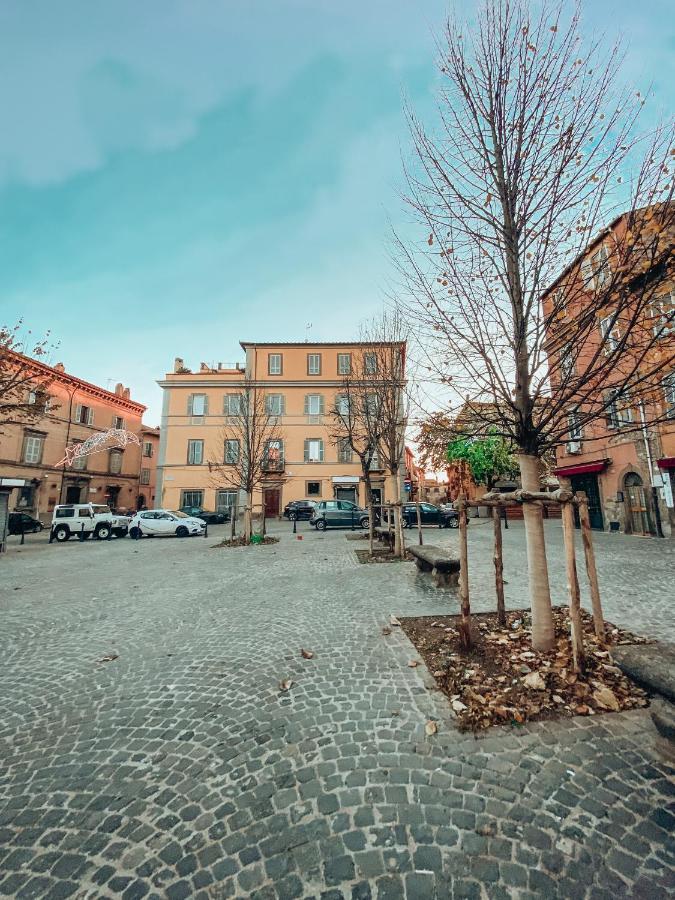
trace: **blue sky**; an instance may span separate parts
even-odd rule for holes
[[[56,355],[72,373],[104,385],[122,380],[149,409],[148,423],[158,421],[160,392],[154,383],[180,355],[190,364],[241,359],[238,340],[304,340],[307,322],[316,341],[355,337],[360,320],[379,309],[391,270],[388,254],[388,224],[405,222],[400,158],[409,143],[401,109],[404,92],[424,118],[431,120],[435,75],[433,33],[448,8],[442,0],[167,0],[61,0],[4,0],[0,5],[0,107],[3,121],[0,145],[0,294],[3,323],[22,317],[36,333],[50,329],[61,345]],[[586,0],[590,29],[623,30],[630,47],[625,76],[642,87],[653,80],[657,105],[672,109],[675,36],[668,3],[658,0],[646,4]]]

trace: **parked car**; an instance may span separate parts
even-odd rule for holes
[[[301,520],[310,520],[316,506],[316,501],[307,500],[289,501],[284,510],[282,515],[290,521]]]
[[[152,536],[173,535],[179,537],[186,537],[196,535],[204,535],[207,525],[201,518],[191,517],[180,511],[161,509],[155,510],[143,510],[137,513],[131,520],[129,530],[130,537],[137,538],[144,536],[154,537]]]
[[[420,517],[422,525],[436,525],[442,528],[457,528],[459,524],[458,515],[457,511],[451,506],[445,505],[440,507],[427,503],[423,502],[419,504],[420,506]],[[402,508],[402,520],[404,528],[412,528],[417,526],[417,513],[416,504],[404,504]]]
[[[340,500],[332,501],[322,501],[316,504],[310,519],[310,524],[315,526],[317,530],[323,531],[328,527],[349,527],[353,524],[362,528],[369,528],[369,512],[350,501]]]
[[[91,504],[68,504],[58,505],[54,508],[51,529],[50,540],[54,539],[58,542],[64,542],[74,535],[83,540],[89,539],[92,535],[99,540],[104,540],[109,538],[111,534],[118,537],[124,537],[128,532],[130,517],[113,513],[107,505]]]
[[[42,531],[44,526],[39,520],[23,512],[10,512],[8,519],[8,533],[12,535],[17,535],[31,533],[36,533]]]
[[[200,518],[208,524],[222,524],[230,521],[230,515],[229,511],[219,512],[208,511],[198,506],[181,506],[180,511],[192,518]]]

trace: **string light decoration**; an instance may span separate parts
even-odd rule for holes
[[[106,431],[94,434],[82,442],[75,443],[66,449],[64,458],[55,465],[72,467],[74,461],[106,450],[125,447],[131,444],[140,445],[140,440],[137,435],[124,429],[111,428]]]

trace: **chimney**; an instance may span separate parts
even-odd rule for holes
[[[211,367],[206,363],[201,361],[200,366],[200,371],[203,372],[207,372],[211,371]]]
[[[65,372],[65,367],[63,363],[59,362],[53,367],[56,371],[61,372]]]
[[[176,357],[174,361],[174,373],[176,373],[180,371],[180,370],[184,368],[184,361],[182,358]]]
[[[119,396],[123,396],[124,387],[122,383],[117,383],[115,387],[115,395]]]
[[[123,398],[128,400],[129,398],[130,400],[130,389],[128,388],[124,388],[122,394]]]

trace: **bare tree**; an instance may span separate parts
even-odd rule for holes
[[[383,423],[378,394],[373,387],[369,349],[353,360],[351,371],[343,376],[340,389],[329,412],[332,425],[330,435],[338,450],[338,458],[345,458],[353,453],[359,458],[369,515],[369,543],[371,555],[373,550],[374,515],[372,485],[372,472],[383,432]]]
[[[407,329],[401,316],[397,311],[386,310],[362,328],[362,340],[369,346],[363,358],[366,363],[363,373],[365,388],[377,413],[376,425],[379,436],[377,447],[380,459],[395,488],[393,515],[395,534],[395,554],[401,556],[404,551],[400,502],[400,486],[403,469],[407,420],[406,399],[405,393],[406,383],[405,369]]]
[[[271,405],[271,397],[248,376],[242,380],[238,390],[226,396],[225,423],[221,430],[219,451],[209,459],[208,463],[214,484],[236,488],[246,493],[246,504],[244,512],[244,536],[246,543],[250,542],[252,534],[252,516],[254,495],[264,481],[271,473],[283,471],[283,442],[278,420],[279,411],[275,411]]]
[[[635,132],[644,98],[616,86],[621,57],[618,46],[606,53],[594,39],[582,41],[579,8],[565,21],[562,2],[545,2],[532,13],[526,0],[485,0],[472,26],[450,21],[439,44],[443,88],[439,98],[440,133],[435,137],[410,113],[416,159],[408,169],[409,201],[427,236],[421,247],[397,241],[413,327],[436,379],[463,397],[491,403],[488,424],[517,447],[523,489],[539,489],[540,459],[547,450],[567,439],[569,407],[577,408],[585,423],[605,414],[612,402],[655,384],[666,361],[653,355],[658,336],[649,327],[656,287],[650,274],[665,266],[673,235],[672,179],[667,161],[672,151],[672,129],[661,128],[647,140]],[[534,646],[543,650],[552,647],[554,635],[541,508],[534,504],[524,504]],[[626,212],[615,241],[598,256],[588,242],[621,212]],[[563,271],[562,290],[542,297]],[[613,399],[599,392],[605,379],[612,385]],[[599,319],[609,316],[609,322],[598,342]]]
[[[0,425],[32,424],[44,417],[50,402],[49,390],[52,380],[48,370],[44,368],[47,357],[52,347],[48,339],[33,341],[21,338],[22,322],[12,327],[0,326]]]

